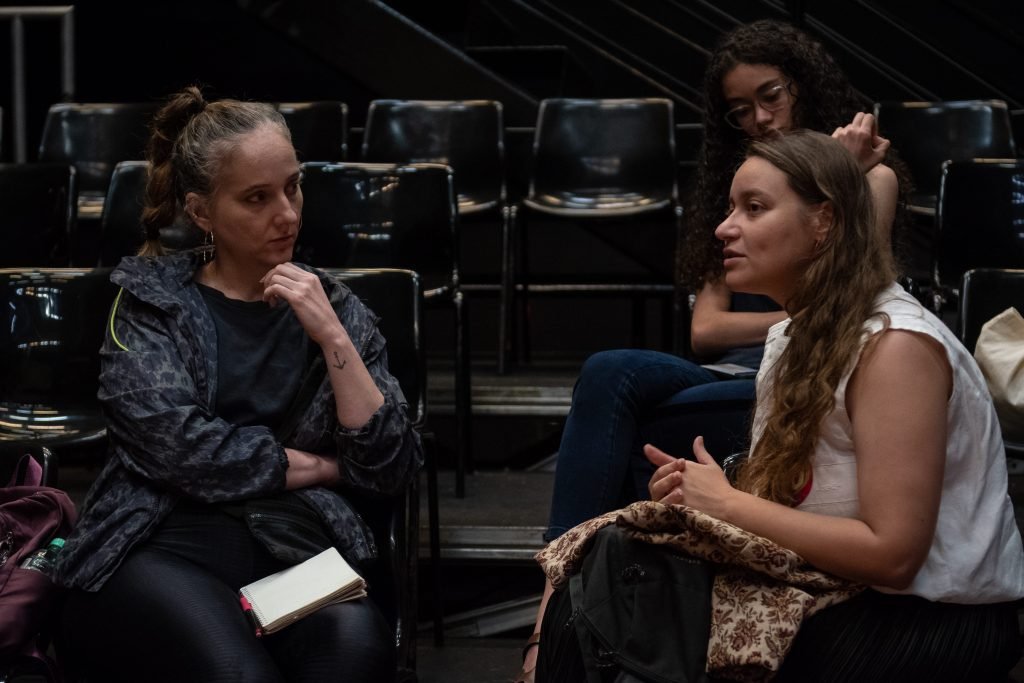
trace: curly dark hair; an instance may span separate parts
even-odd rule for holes
[[[744,157],[749,138],[744,132],[730,127],[724,118],[728,108],[723,94],[722,81],[725,75],[739,64],[766,65],[777,68],[795,84],[797,95],[793,107],[793,126],[830,134],[838,127],[850,123],[857,112],[870,111],[873,103],[852,87],[842,70],[821,44],[794,26],[776,20],[761,20],[739,26],[723,36],[709,59],[704,80],[704,137],[698,157],[696,177],[685,202],[685,235],[678,253],[678,270],[681,286],[695,292],[707,281],[717,281],[722,275],[721,242],[712,234],[726,212],[732,176]],[[900,182],[900,207],[904,206],[909,186],[909,174],[895,155],[890,154],[885,161],[895,171]],[[898,243],[896,232],[905,219],[898,208],[893,243]]]

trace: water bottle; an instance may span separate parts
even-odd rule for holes
[[[58,555],[62,549],[65,542],[63,538],[57,537],[52,540],[45,548],[41,548],[28,555],[23,561],[20,566],[21,568],[40,572],[48,576],[52,576],[55,563]]]

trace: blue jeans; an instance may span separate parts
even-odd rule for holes
[[[654,469],[642,454],[641,446],[649,441],[675,456],[693,458],[690,445],[697,435],[704,435],[709,443],[721,443],[717,431],[732,437],[737,430],[745,437],[745,423],[753,397],[753,380],[720,381],[713,373],[692,362],[670,354],[647,350],[625,349],[598,352],[586,360],[574,389],[571,409],[564,428],[559,449],[549,526],[543,538],[547,543],[585,520],[647,497],[647,484]],[[731,408],[723,424],[714,424],[720,400]],[[688,444],[684,447],[670,445],[656,435],[665,432],[671,434],[673,443]],[[708,450],[719,460],[730,453]],[[648,424],[654,437],[645,434]]]

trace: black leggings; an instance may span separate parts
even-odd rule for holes
[[[63,614],[60,644],[73,673],[88,675],[90,680],[117,681],[231,682],[332,681],[379,683],[394,680],[396,667],[394,638],[382,614],[369,598],[328,606],[274,634],[256,639],[252,626],[239,607],[238,588],[284,567],[253,538],[243,523],[214,509],[175,511],[150,539],[134,550],[98,592],[70,590]]]
[[[1008,672],[1020,658],[1021,646],[1015,602],[992,605],[958,605],[931,602],[914,596],[886,595],[869,589],[859,596],[819,612],[802,625],[775,683],[842,683],[927,681],[931,683],[1004,683]],[[568,590],[555,591],[544,614],[536,680],[540,683],[584,683],[586,678]],[[617,672],[608,669],[603,680],[613,680]]]

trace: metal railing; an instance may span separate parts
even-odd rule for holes
[[[74,6],[13,6],[0,8],[0,19],[11,19],[11,27],[12,118],[15,162],[27,162],[26,88],[25,83],[24,21],[30,19],[59,19],[61,23],[61,69],[62,99],[71,101],[74,97]]]

